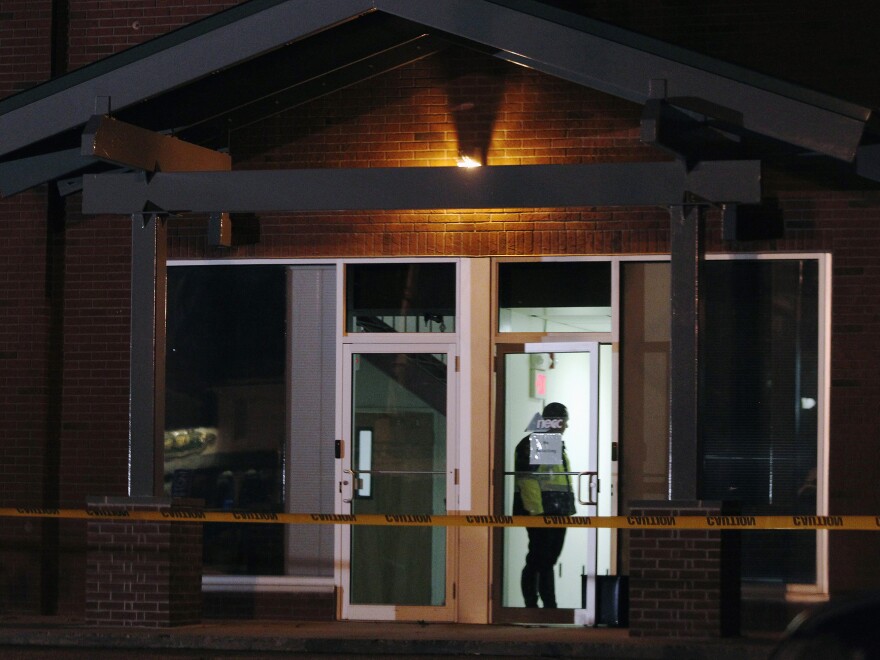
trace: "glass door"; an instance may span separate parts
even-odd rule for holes
[[[388,345],[345,346],[345,391],[344,436],[339,465],[339,509],[340,513],[398,515],[443,515],[455,504],[453,457],[455,358],[452,344],[415,344],[406,346]],[[451,577],[451,530],[441,526],[352,526],[342,528],[341,558],[342,619],[397,620],[453,620]]]
[[[599,351],[597,343],[535,344],[497,346],[496,389],[496,442],[494,508],[495,515],[565,515],[596,516],[600,475],[598,471]],[[494,537],[493,568],[493,620],[497,622],[594,624],[595,618],[595,579],[597,563],[597,530],[572,527],[562,529],[513,527],[497,530]]]

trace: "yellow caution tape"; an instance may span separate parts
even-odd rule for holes
[[[880,531],[880,516],[850,515],[821,516],[817,515],[775,516],[721,515],[699,516],[695,515],[601,516],[524,516],[396,514],[354,514],[191,511],[174,509],[144,510],[109,506],[88,509],[18,508],[0,508],[0,517],[27,518],[41,518],[186,522],[259,523],[309,525],[314,524],[332,524],[382,526],[434,526],[457,527],[515,527],[649,529],[729,530],[844,530]]]

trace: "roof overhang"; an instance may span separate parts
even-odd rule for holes
[[[705,159],[708,143],[699,136],[707,131],[720,140],[713,142],[712,159],[761,158],[764,151],[812,155],[852,164],[860,150],[866,160],[858,172],[871,177],[874,151],[862,148],[873,110],[766,77],[530,0],[252,0],[0,102],[0,193],[7,195],[43,183],[114,169],[115,165],[91,154],[75,153],[88,122],[96,115],[109,114],[139,127],[213,148],[223,145],[223,133],[430,54],[454,43],[646,106],[643,134],[649,142],[673,151],[689,164]]]

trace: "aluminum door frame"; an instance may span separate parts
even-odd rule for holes
[[[350,475],[352,455],[352,355],[370,353],[378,354],[399,353],[447,354],[446,423],[446,510],[457,510],[458,486],[456,480],[458,452],[457,447],[458,381],[456,368],[457,346],[456,342],[394,341],[383,341],[375,344],[346,343],[342,346],[341,457],[336,460],[336,514],[350,514],[353,488]],[[350,603],[351,555],[351,525],[336,525],[336,543],[335,580],[337,588],[337,613],[340,620],[454,622],[456,609],[454,581],[457,573],[456,541],[458,536],[456,527],[448,527],[446,531],[446,549],[445,602],[442,606],[379,605]]]
[[[497,454],[504,451],[505,422],[504,417],[504,400],[505,384],[501,376],[505,373],[504,356],[511,354],[559,353],[587,353],[591,355],[589,370],[589,406],[592,413],[589,418],[587,471],[598,472],[599,418],[599,366],[600,354],[598,341],[559,341],[555,342],[496,343],[495,423],[495,458],[493,468],[493,514],[501,515],[504,499],[504,459]],[[491,602],[492,620],[496,623],[567,623],[583,625],[594,625],[596,620],[596,606],[595,571],[597,556],[597,529],[589,528],[585,530],[587,534],[588,555],[587,564],[593,567],[592,575],[587,575],[585,608],[560,608],[553,610],[505,607],[501,605],[503,584],[503,555],[504,551],[503,530],[495,530],[492,536],[492,577]]]

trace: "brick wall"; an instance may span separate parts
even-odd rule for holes
[[[580,163],[658,159],[658,154],[638,142],[640,109],[632,104],[469,52],[459,51],[421,61],[323,98],[233,134],[230,143],[236,170],[310,167],[453,166],[460,150],[482,151],[488,164]],[[604,254],[665,251],[668,241],[668,215],[661,209],[584,209],[557,210],[541,209],[383,213],[260,214],[259,241],[225,249],[207,249],[205,237],[206,218],[194,218],[169,224],[170,258],[209,257],[350,256],[576,254]]]
[[[70,0],[69,57],[69,69],[73,70],[196,21],[239,3],[243,0],[112,0]]]
[[[880,418],[875,410],[880,397],[880,347],[876,340],[880,333],[880,268],[876,248],[880,243],[880,198],[877,194],[827,193],[808,199],[800,199],[797,203],[799,210],[826,235],[833,255],[832,343],[831,382],[830,513],[874,515],[880,508],[880,466],[876,460],[880,447]],[[837,593],[876,587],[880,582],[880,566],[864,558],[874,556],[880,551],[880,539],[877,534],[831,533],[829,537],[832,592]]]
[[[49,386],[47,381],[49,358],[47,350],[49,309],[46,275],[46,226],[41,217],[46,211],[44,190],[38,190],[0,201],[0,225],[3,233],[0,242],[0,439],[3,459],[0,463],[0,506],[42,505],[46,500],[46,453],[50,445],[48,417]],[[40,549],[46,541],[44,534],[47,526],[39,521],[4,520],[0,532],[0,611],[7,609],[39,609],[42,585]]]
[[[658,529],[629,530],[630,636],[675,637],[714,637],[738,634],[740,628],[739,611],[739,560],[736,533],[715,532],[700,530]],[[645,517],[650,521],[692,515],[719,515],[722,511],[721,504],[704,502],[632,502],[629,515]]]
[[[50,76],[51,0],[4,0],[0,5],[0,99],[43,82]]]
[[[201,622],[201,586],[202,522],[184,522],[139,521],[120,518],[116,519],[92,519],[87,522],[88,534],[86,601],[86,622],[92,625],[142,627],[163,627],[194,624]],[[94,498],[88,502],[88,510],[95,512],[153,511],[183,513],[196,513],[201,510],[201,502],[181,500],[110,498]]]
[[[0,368],[0,450],[4,459],[0,462],[0,506],[43,505],[54,493],[53,485],[47,482],[47,450],[51,445],[49,416],[53,414],[48,404],[52,394],[49,379],[51,359],[49,351],[50,309],[56,302],[47,280],[48,251],[46,221],[47,205],[45,188],[40,188],[8,199],[0,199]],[[4,0],[0,5],[0,99],[45,81],[50,75],[51,2],[47,0]],[[0,611],[40,611],[47,565],[40,549],[57,547],[57,525],[29,520],[5,520],[0,531]]]
[[[45,444],[46,421],[44,411],[46,405],[47,323],[49,305],[46,286],[46,227],[40,215],[45,213],[45,197],[39,190],[0,201],[0,222],[3,228],[3,239],[0,243],[0,308],[2,315],[0,330],[0,367],[4,376],[0,380],[0,423],[4,444],[3,459],[0,463],[0,476],[4,485],[0,498],[6,506],[22,505],[41,497],[42,479],[41,459]]]
[[[81,218],[72,212],[66,235],[66,259],[64,329],[65,344],[63,374],[64,399],[62,460],[65,467],[61,482],[62,500],[69,505],[80,507],[87,497],[95,495],[124,495],[127,491],[130,303],[130,218]]]

